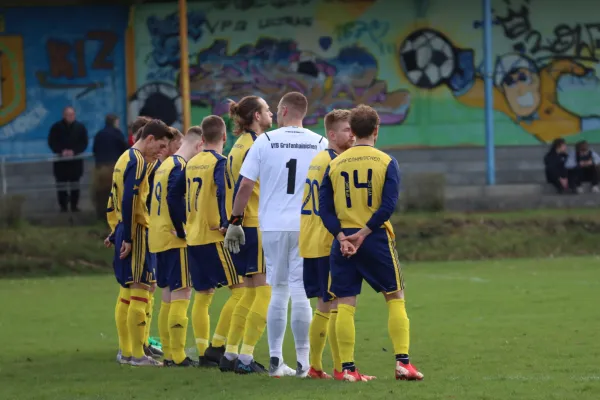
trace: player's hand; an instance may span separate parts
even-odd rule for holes
[[[245,235],[242,227],[238,225],[229,225],[226,232],[225,237],[225,241],[224,239],[225,246],[231,253],[236,254],[240,252],[240,246],[245,245]]]
[[[349,258],[356,254],[357,249],[356,248],[350,241],[346,240],[342,240],[341,242],[340,240],[340,250],[343,256],[347,258]]]
[[[130,253],[132,248],[132,244],[125,241],[123,241],[121,246],[120,253],[120,259],[125,259]]]
[[[354,234],[346,237],[346,240],[350,242],[356,249],[357,252],[358,250],[367,236],[372,232],[370,229],[365,227],[360,230]]]
[[[181,236],[180,238],[176,230],[172,230],[171,233],[175,236],[181,239],[185,239],[185,237],[181,238]],[[184,235],[187,236],[187,233],[184,228]]]
[[[106,237],[104,241],[104,244],[106,248],[110,248],[112,246],[112,242],[110,240],[110,235]]]
[[[222,234],[225,235],[227,231],[227,228],[223,227],[214,227],[209,229],[212,231],[218,231]]]

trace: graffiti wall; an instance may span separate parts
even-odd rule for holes
[[[107,113],[122,115],[123,125],[126,121],[126,104],[124,50],[123,37],[127,23],[127,7],[52,7],[48,8],[14,8],[0,9],[1,20],[5,22],[0,25],[0,154],[48,154],[47,137],[51,125],[62,118],[62,109],[69,105],[75,107],[77,119],[86,125],[90,138],[90,148],[93,135],[104,126],[104,118]]]
[[[216,0],[212,3],[189,3],[190,81],[193,124],[209,113],[226,115],[226,100],[253,94],[263,96],[274,109],[284,93],[295,90],[303,92],[311,102],[305,124],[317,132],[323,132],[322,118],[329,110],[367,103],[379,110],[382,125],[378,146],[383,148],[406,147],[480,145],[484,143],[484,106],[481,6],[480,0],[466,0],[451,8],[443,1],[420,2],[409,0]],[[600,39],[600,19],[588,9],[586,0],[572,0],[568,9],[558,0],[505,1],[493,0],[494,16],[493,40],[494,50],[493,70],[496,141],[497,145],[521,145],[545,143],[557,137],[595,141],[600,134],[600,89],[597,76]],[[135,15],[137,92],[130,100],[130,115],[151,112],[174,124],[181,123],[181,102],[179,90],[179,65],[178,18],[175,4],[150,4],[139,7]]]

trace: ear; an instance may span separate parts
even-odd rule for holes
[[[288,108],[287,106],[283,106],[283,111],[282,116],[286,116],[288,112]]]
[[[380,125],[376,126],[374,133],[374,138],[376,139],[378,136],[379,130],[379,126]]]

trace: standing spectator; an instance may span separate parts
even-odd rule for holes
[[[54,161],[53,170],[57,185],[58,201],[62,212],[68,212],[69,203],[72,212],[78,212],[79,191],[79,181],[83,174],[83,159],[72,159],[72,157],[79,155],[85,151],[88,145],[88,135],[87,130],[83,124],[75,120],[75,111],[73,107],[67,106],[63,111],[63,119],[57,122],[51,127],[48,139],[49,148],[60,158],[65,159]]]
[[[95,206],[97,215],[99,219],[105,219],[107,201],[111,191],[112,177],[114,166],[119,157],[127,150],[128,146],[125,140],[125,137],[119,128],[119,117],[113,114],[108,114],[105,119],[105,127],[95,135],[93,145],[93,150],[95,161],[95,169],[93,183],[93,194],[92,199]]]
[[[567,153],[567,146],[565,140],[560,138],[554,140],[549,151],[544,158],[546,180],[555,187],[558,193],[565,193],[569,190],[569,185],[567,169],[565,165],[568,156]]]
[[[599,181],[599,176],[597,166],[600,165],[600,157],[595,151],[591,150],[587,141],[581,141],[577,143],[576,142],[575,151],[569,155],[566,165],[569,171],[569,177],[577,193],[583,193],[582,182],[588,182],[591,184],[591,191],[596,193],[600,192]]]

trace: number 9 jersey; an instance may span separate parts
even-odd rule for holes
[[[299,253],[302,258],[315,258],[326,257],[330,256],[331,246],[334,238],[325,227],[319,215],[319,188],[329,164],[337,155],[333,149],[327,149],[317,154],[310,164],[304,188],[304,194],[301,212],[301,223],[299,241]]]

